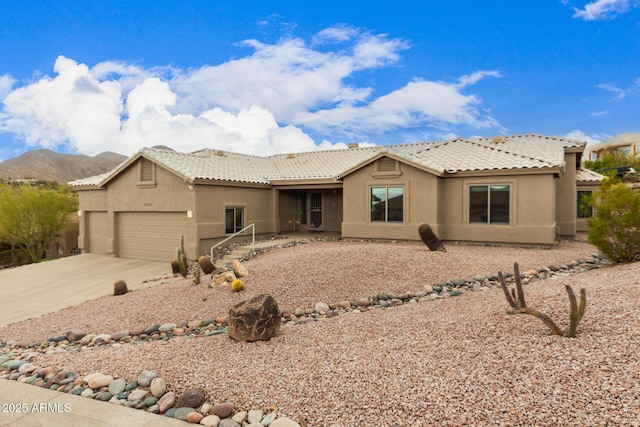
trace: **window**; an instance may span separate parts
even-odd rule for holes
[[[232,234],[238,232],[244,228],[244,207],[227,207],[225,210],[225,234]]]
[[[371,187],[371,222],[403,222],[403,213],[404,187]]]
[[[503,184],[501,185],[473,185],[469,187],[469,223],[500,224],[508,224],[510,217],[510,186]]]
[[[585,198],[589,197],[593,194],[593,190],[577,190],[577,218],[589,218],[593,216],[593,207],[589,206],[585,203]]]

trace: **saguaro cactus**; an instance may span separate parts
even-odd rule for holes
[[[563,332],[549,316],[534,309],[527,307],[522,286],[518,263],[514,263],[514,275],[516,284],[517,296],[513,290],[511,295],[508,289],[502,271],[498,272],[498,277],[507,301],[512,308],[509,313],[523,313],[535,316],[543,321],[549,328],[554,335],[570,337],[575,337],[578,325],[584,314],[586,307],[586,293],[585,289],[580,289],[580,300],[578,303],[572,288],[568,285],[564,285],[569,298],[570,304],[570,322],[567,331]]]

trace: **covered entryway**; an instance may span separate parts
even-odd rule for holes
[[[177,257],[177,250],[180,244],[181,236],[186,235],[187,225],[187,212],[122,212],[117,214],[117,257],[136,259],[168,262]]]
[[[283,189],[279,190],[279,196],[278,200],[280,232],[292,232],[294,225],[297,232],[341,232],[343,209],[343,195],[342,188],[331,188],[318,190],[313,188],[307,189],[303,188],[295,190]]]

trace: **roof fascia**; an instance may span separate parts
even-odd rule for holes
[[[584,146],[579,146],[581,147],[566,147],[565,149],[565,153],[583,153],[585,148]]]
[[[533,168],[527,169],[523,168],[517,169],[484,170],[463,171],[455,172],[447,172],[441,177],[446,178],[469,177],[484,177],[497,176],[520,175],[538,175],[553,174],[562,175],[563,169],[559,167],[554,168]]]
[[[282,179],[270,180],[271,186],[282,186],[286,187],[296,185],[304,185],[312,187],[316,187],[324,185],[335,186],[342,182],[337,179],[331,178],[316,178],[314,179]]]
[[[198,178],[191,181],[189,181],[195,185],[212,186],[239,187],[250,188],[256,188],[269,189],[273,187],[268,184],[261,183],[247,182],[237,181],[219,180]]]
[[[303,183],[288,185],[277,185],[272,188],[279,190],[312,190],[335,189],[339,189],[343,188],[342,182],[335,182],[331,184],[301,184]]]

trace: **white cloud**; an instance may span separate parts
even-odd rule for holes
[[[312,48],[301,39],[289,38],[270,45],[252,39],[242,43],[254,49],[252,54],[215,65],[206,65],[197,69],[174,69],[166,66],[146,69],[134,64],[108,60],[89,67],[61,55],[55,62],[53,76],[45,76],[17,87],[11,76],[0,77],[0,95],[5,94],[0,111],[0,131],[16,134],[32,147],[63,148],[91,155],[107,150],[129,154],[145,146],[166,145],[182,152],[207,147],[260,155],[307,150],[345,147],[344,139],[357,138],[365,143],[370,135],[420,128],[450,132],[449,127],[461,125],[473,128],[500,126],[489,113],[480,109],[480,100],[476,95],[462,92],[486,77],[501,77],[497,71],[474,71],[452,83],[428,81],[417,78],[403,87],[378,95],[374,87],[355,85],[354,74],[394,64],[400,60],[400,52],[408,48],[406,41],[368,33],[344,25],[329,28],[317,34]],[[316,144],[306,132],[321,131],[330,133],[322,142]],[[329,143],[329,136],[341,142]]]
[[[17,134],[25,140],[28,145],[54,148],[63,144],[74,146],[78,143],[87,143],[108,147],[111,141],[118,138],[119,119],[122,108],[119,83],[115,81],[100,82],[90,74],[87,66],[59,56],[53,69],[57,74],[56,78],[45,77],[31,84],[15,89],[4,98],[3,115],[0,122],[0,130]]]
[[[575,129],[577,130],[570,131],[561,137],[571,139],[582,141],[586,141],[588,146],[595,145],[607,139],[611,138],[611,136],[607,134],[588,134],[583,131]]]
[[[15,79],[14,79],[9,75],[4,75],[0,76],[0,100],[2,100],[11,92],[12,88],[15,83]]]
[[[636,78],[629,87],[625,88],[621,88],[611,84],[607,83],[600,84],[595,87],[609,92],[613,94],[615,99],[623,99],[632,93],[637,92],[640,88],[640,78]]]
[[[464,125],[476,128],[485,128],[499,125],[495,119],[477,108],[480,101],[476,96],[461,94],[458,84],[417,80],[393,92],[378,98],[366,105],[360,107],[348,105],[319,111],[302,113],[296,118],[295,122],[315,129],[326,130],[339,124],[342,129],[358,134],[366,131],[385,132],[400,128],[417,126],[428,122],[431,126]],[[465,76],[459,80],[476,81],[481,77],[469,79]],[[494,75],[494,73],[486,73],[483,75]]]
[[[596,0],[596,1],[586,4],[583,10],[574,8],[575,13],[574,13],[573,17],[582,19],[587,21],[612,19],[621,14],[628,12],[630,8],[630,0]]]
[[[494,70],[490,71],[483,70],[479,70],[471,74],[463,76],[459,78],[459,84],[455,86],[461,89],[468,86],[472,85],[485,78],[486,77],[495,77],[497,78],[501,77],[500,73]]]

